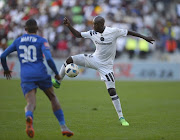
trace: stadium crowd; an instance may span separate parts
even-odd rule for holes
[[[92,20],[97,15],[102,15],[106,20],[105,26],[109,26],[123,28],[130,30],[136,31],[142,34],[152,36],[156,41],[156,43],[152,45],[144,42],[135,38],[130,37],[121,38],[117,40],[117,57],[125,51],[131,52],[129,57],[133,59],[133,53],[142,54],[142,58],[146,58],[143,55],[159,51],[160,53],[169,52],[169,53],[180,52],[180,1],[179,3],[175,0],[101,0],[27,0],[0,0],[0,54],[8,46],[19,36],[25,33],[24,28],[25,21],[31,17],[37,20],[39,26],[39,30],[38,34],[48,39],[49,42],[52,47],[52,53],[54,57],[64,58],[78,53],[91,52],[95,51],[95,47],[89,39],[81,39],[75,38],[65,26],[63,26],[63,20],[65,16],[69,18],[74,27],[79,31],[86,31],[92,29]]]

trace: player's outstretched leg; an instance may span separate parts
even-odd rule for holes
[[[64,116],[63,111],[60,106],[60,104],[58,100],[58,99],[54,93],[53,87],[49,88],[43,91],[45,92],[45,93],[48,97],[51,102],[53,111],[55,116],[56,116],[57,119],[59,123],[61,128],[61,132],[63,136],[65,136],[70,137],[74,135],[74,133],[66,126]]]
[[[25,97],[27,102],[27,106],[25,108],[26,124],[26,132],[29,137],[32,138],[34,137],[34,132],[35,134],[33,126],[33,111],[35,110],[36,102],[36,97],[35,92],[36,94],[36,89],[34,89],[29,92],[25,94]]]
[[[73,63],[73,61],[72,57],[69,57],[64,63],[61,67],[60,72],[59,70],[59,74],[61,78],[61,80],[59,81],[55,80],[57,79],[52,79],[53,87],[58,88],[60,87],[61,82],[63,79],[65,75],[65,69],[66,65],[71,64],[69,63]]]
[[[72,57],[69,57],[64,63],[61,68],[59,72],[59,74],[61,78],[60,83],[62,81],[65,75],[65,68],[68,64],[73,63],[73,61]]]
[[[112,102],[115,108],[119,118],[119,120],[122,126],[129,126],[129,124],[125,119],[123,116],[122,110],[119,98],[117,94],[116,95],[116,91],[115,88],[109,88],[108,91],[110,96],[112,100]]]

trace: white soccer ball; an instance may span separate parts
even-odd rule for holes
[[[79,69],[77,65],[72,63],[70,64],[68,64],[65,68],[65,73],[67,76],[72,78],[77,76],[79,73]]]

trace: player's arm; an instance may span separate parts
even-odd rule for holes
[[[58,72],[55,64],[52,58],[49,46],[45,46],[44,44],[45,44],[49,45],[47,44],[49,43],[45,42],[42,47],[42,49],[41,47],[42,51],[45,56],[48,66],[52,69],[56,76],[57,74],[58,76]]]
[[[74,36],[78,38],[82,38],[81,33],[72,27],[72,25],[71,25],[69,20],[65,17],[63,22],[65,26],[67,26]]]
[[[128,34],[126,35],[129,35],[141,38],[152,44],[153,44],[153,41],[156,41],[151,37],[147,37],[143,35],[133,31],[128,31]]]
[[[7,65],[6,57],[11,53],[15,51],[16,51],[16,47],[15,47],[14,43],[12,44],[2,53],[1,58],[1,63],[4,70],[4,76],[8,79],[12,78],[11,77],[11,75],[12,71],[10,71]]]

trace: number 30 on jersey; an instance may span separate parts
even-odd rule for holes
[[[27,45],[20,45],[19,48],[21,50],[23,50],[23,53],[20,54],[20,56],[22,59],[22,63],[31,62],[35,62],[37,59],[36,47],[33,45],[25,46]]]

